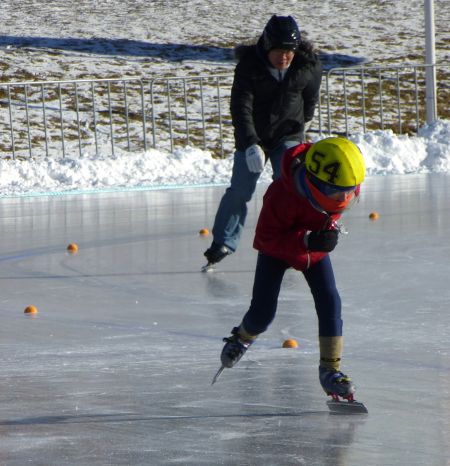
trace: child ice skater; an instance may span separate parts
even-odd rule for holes
[[[343,348],[341,301],[336,285],[329,254],[338,244],[339,228],[336,222],[344,211],[358,199],[361,184],[365,176],[365,164],[362,154],[355,144],[343,137],[330,137],[311,144],[301,144],[287,150],[282,160],[282,176],[270,185],[264,197],[262,209],[257,223],[254,246],[259,252],[256,266],[251,304],[240,325],[232,330],[232,335],[224,339],[226,343],[221,354],[222,367],[231,368],[236,364],[259,335],[268,329],[275,316],[280,288],[285,271],[291,267],[302,272],[311,290],[318,318],[319,341],[320,349],[319,379],[324,391],[335,399],[342,398],[353,400],[354,386],[350,378],[341,372],[341,360]]]

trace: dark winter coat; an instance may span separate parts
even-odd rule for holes
[[[258,220],[254,241],[254,248],[267,255],[284,261],[295,269],[303,271],[322,259],[328,253],[320,252],[309,252],[305,246],[304,237],[307,232],[334,228],[334,222],[340,218],[339,214],[328,215],[315,209],[310,203],[308,199],[299,192],[295,184],[293,167],[298,157],[304,155],[312,144],[302,144],[285,151],[282,162],[282,174],[280,178],[272,182],[264,196],[262,208]]]
[[[259,42],[255,45],[237,47],[235,52],[239,61],[236,65],[231,95],[231,112],[234,129],[236,150],[244,150],[252,144],[257,143],[268,149],[273,148],[282,141],[292,140],[302,141],[304,136],[304,123],[309,121],[313,118],[314,110],[318,100],[322,71],[321,63],[308,42],[302,42],[283,80],[279,82],[271,74],[268,68],[270,64]]]

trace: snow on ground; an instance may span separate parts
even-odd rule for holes
[[[26,79],[61,79],[113,77],[126,75],[149,77],[165,74],[180,75],[229,71],[233,65],[230,52],[236,44],[256,39],[272,14],[291,14],[296,18],[302,31],[324,55],[361,59],[377,64],[408,62],[423,63],[425,53],[424,0],[329,0],[318,2],[311,0],[257,1],[223,0],[79,0],[75,2],[47,2],[40,0],[3,0],[0,12],[1,31],[0,40],[0,60],[3,80]],[[450,58],[450,2],[446,0],[435,0],[436,63],[448,62]]]
[[[172,154],[154,149],[140,153],[118,152],[115,157],[90,154],[86,153],[77,158],[38,158],[30,160],[0,160],[0,191],[2,196],[57,193],[71,191],[83,191],[121,189],[143,189],[200,185],[228,184],[231,172],[232,156],[225,159],[214,159],[209,152],[190,147],[178,149]],[[429,172],[450,172],[450,121],[440,119],[431,125],[423,127],[415,137],[404,135],[399,136],[390,131],[375,131],[350,137],[361,149],[365,157],[369,175],[407,174]],[[271,171],[269,163],[260,180],[265,182],[270,181]]]
[[[32,80],[102,78],[129,76],[145,77],[175,75],[179,76],[231,72],[233,68],[232,49],[237,44],[256,39],[272,14],[292,14],[298,21],[303,34],[315,44],[325,62],[346,64],[364,61],[377,64],[423,63],[425,53],[424,2],[419,0],[376,1],[372,0],[324,1],[319,3],[309,0],[300,2],[263,0],[256,2],[205,0],[176,1],[172,0],[80,0],[76,2],[45,2],[41,0],[5,0],[0,11],[2,30],[0,37],[0,65],[2,82]],[[132,189],[167,186],[177,186],[228,183],[233,160],[215,160],[210,153],[189,146],[173,153],[153,149],[144,153],[127,153],[118,151],[114,157],[88,150],[82,157],[60,159],[37,157],[32,160],[1,160],[0,165],[0,196],[125,188]],[[385,130],[352,136],[365,154],[369,175],[381,175],[426,172],[446,172],[450,170],[450,121],[444,120],[423,128],[416,137],[398,136]],[[442,64],[449,63],[450,54],[450,1],[435,0],[436,62]],[[270,180],[270,167],[262,176],[262,181]]]

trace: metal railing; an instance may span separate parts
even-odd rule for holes
[[[212,150],[219,156],[224,156],[226,151],[232,151],[234,142],[232,137],[231,118],[229,110],[230,104],[230,95],[233,75],[214,75],[207,76],[176,78],[159,78],[150,80],[149,84],[150,96],[150,109],[153,147],[161,147],[161,144],[172,152],[176,145],[192,145],[205,149]]]
[[[0,85],[0,151],[3,156],[20,157],[30,157],[57,153],[63,157],[75,151],[81,156],[84,151],[99,153],[101,146],[103,151],[108,147],[111,154],[115,154],[116,142],[120,140],[123,148],[130,151],[138,148],[147,149],[146,126],[144,107],[144,86],[140,79],[132,78],[114,79],[9,83]]]
[[[390,129],[397,134],[408,133],[415,133],[426,121],[426,71],[434,65],[407,64],[407,65],[373,66],[362,66],[332,69],[327,72],[325,78],[325,92],[322,92],[321,105],[321,130],[328,133],[339,132],[348,135],[357,132],[365,132],[378,129],[383,130]],[[450,64],[436,66],[438,74],[437,96],[438,108],[438,117],[445,118],[450,118]]]
[[[187,145],[209,150],[219,157],[232,153],[234,146],[233,132],[229,107],[233,75],[214,75],[210,76],[176,77],[149,79],[130,78],[93,80],[0,83],[0,157],[27,158],[42,156],[82,156],[88,154],[115,154],[121,151],[145,151],[151,147],[171,151]],[[331,69],[325,74],[320,99],[312,129],[321,134],[349,134],[377,129],[392,129],[395,133],[414,132],[425,122],[425,73],[427,65],[408,65],[393,66],[364,66]],[[450,65],[437,66],[438,118],[450,118]]]

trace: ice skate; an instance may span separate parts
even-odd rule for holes
[[[338,399],[338,396],[348,400],[352,400],[355,391],[355,387],[353,383],[349,377],[338,370],[333,370],[319,365],[319,379],[322,387],[327,394],[328,395],[332,396],[333,399]]]
[[[239,328],[235,327],[232,331],[232,335],[223,339],[224,342],[226,342],[221,354],[221,361],[223,366],[227,368],[233,367],[242,357],[253,342],[255,340],[249,340],[243,339],[239,332]]]
[[[253,342],[256,337],[247,339],[243,338],[239,330],[241,329],[238,327],[234,327],[232,330],[232,335],[223,339],[224,342],[226,343],[222,350],[221,355],[221,366],[215,375],[213,379],[212,384],[216,382],[218,378],[225,368],[232,368],[242,357]]]
[[[212,270],[214,265],[224,259],[228,255],[232,254],[233,251],[224,245],[220,245],[214,242],[213,241],[210,248],[205,251],[204,255],[208,262],[202,269],[202,271],[207,272]]]
[[[354,399],[355,387],[353,383],[349,377],[338,370],[334,370],[319,366],[319,379],[323,390],[333,399],[326,402],[332,414],[367,414],[368,410],[364,404]],[[340,400],[341,397],[345,401]]]

